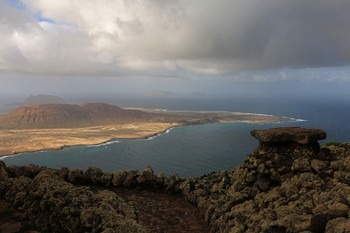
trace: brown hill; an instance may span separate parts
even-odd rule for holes
[[[127,110],[114,105],[112,105],[101,103],[89,103],[81,105],[59,104],[27,105],[22,106],[7,114],[0,115],[0,128],[49,128],[72,127],[77,127],[97,125],[108,123],[124,123],[134,121],[147,121],[152,119],[152,114],[136,110]]]

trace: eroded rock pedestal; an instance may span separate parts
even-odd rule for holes
[[[326,132],[320,129],[308,129],[297,127],[285,127],[281,128],[275,128],[264,130],[252,130],[250,134],[261,142],[276,143],[291,142],[295,142],[301,144],[311,144],[315,143],[319,140],[322,140],[326,138]]]
[[[349,208],[350,204],[350,144],[343,144],[339,147],[321,148],[316,140],[325,139],[326,133],[321,130],[312,130],[297,128],[282,128],[278,129],[252,131],[252,135],[260,140],[259,146],[253,153],[248,155],[246,160],[235,169],[218,173],[213,173],[197,179],[189,179],[182,184],[182,192],[191,202],[196,204],[202,212],[209,223],[212,232],[333,232],[350,232]]]

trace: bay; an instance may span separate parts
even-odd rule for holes
[[[176,127],[165,133],[146,139],[134,139],[130,140],[118,139],[100,145],[90,146],[74,146],[55,151],[46,151],[23,153],[15,156],[11,156],[1,159],[8,165],[12,164],[19,165],[34,164],[56,168],[67,167],[71,169],[77,168],[86,169],[91,166],[98,167],[105,171],[111,172],[119,169],[142,171],[146,166],[151,165],[155,172],[162,172],[167,175],[176,173],[183,177],[200,176],[209,173],[233,168],[245,160],[247,154],[252,152],[257,147],[258,143],[250,134],[251,129],[264,129],[276,127],[297,126],[308,128],[323,128],[328,134],[328,138],[320,144],[329,141],[350,141],[350,127],[348,123],[350,112],[350,105],[346,102],[292,101],[286,102],[278,100],[274,102],[226,100],[184,100],[170,101],[152,101],[135,102],[133,107],[140,107],[136,103],[142,104],[142,107],[155,108],[166,108],[174,110],[212,110],[250,112],[290,117],[308,120],[306,121],[259,124],[237,123],[222,123],[181,127]],[[131,102],[123,104],[131,106]]]

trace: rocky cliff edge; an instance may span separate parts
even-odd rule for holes
[[[131,202],[127,202],[118,196],[117,190],[123,188],[130,190],[148,190],[180,196],[197,207],[212,232],[325,232],[329,233],[350,232],[350,143],[345,143],[340,146],[320,147],[317,141],[326,138],[325,131],[314,129],[303,129],[294,127],[252,131],[251,134],[260,141],[258,148],[248,155],[245,161],[236,168],[229,171],[216,172],[197,178],[182,179],[175,175],[167,177],[163,174],[154,175],[151,167],[147,167],[143,172],[133,171],[118,171],[111,173],[102,172],[99,168],[90,168],[86,170],[71,170],[64,168],[57,170],[31,165],[21,167],[15,166],[7,166],[0,161],[0,198],[14,206],[26,215],[33,218],[43,231],[60,232],[146,232],[151,231],[139,219],[139,209]]]

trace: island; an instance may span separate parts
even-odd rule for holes
[[[269,123],[287,121],[296,121],[296,119],[285,117],[248,113],[217,111],[174,111],[159,109],[133,108],[123,108],[113,105],[102,103],[87,103],[82,105],[60,104],[24,105],[9,113],[0,115],[0,156],[12,155],[22,152],[28,152],[46,150],[54,150],[61,149],[68,146],[81,145],[89,145],[100,144],[118,138],[128,139],[135,138],[146,138],[164,132],[170,128],[181,126],[216,123],[233,123],[237,122],[256,123]]]

